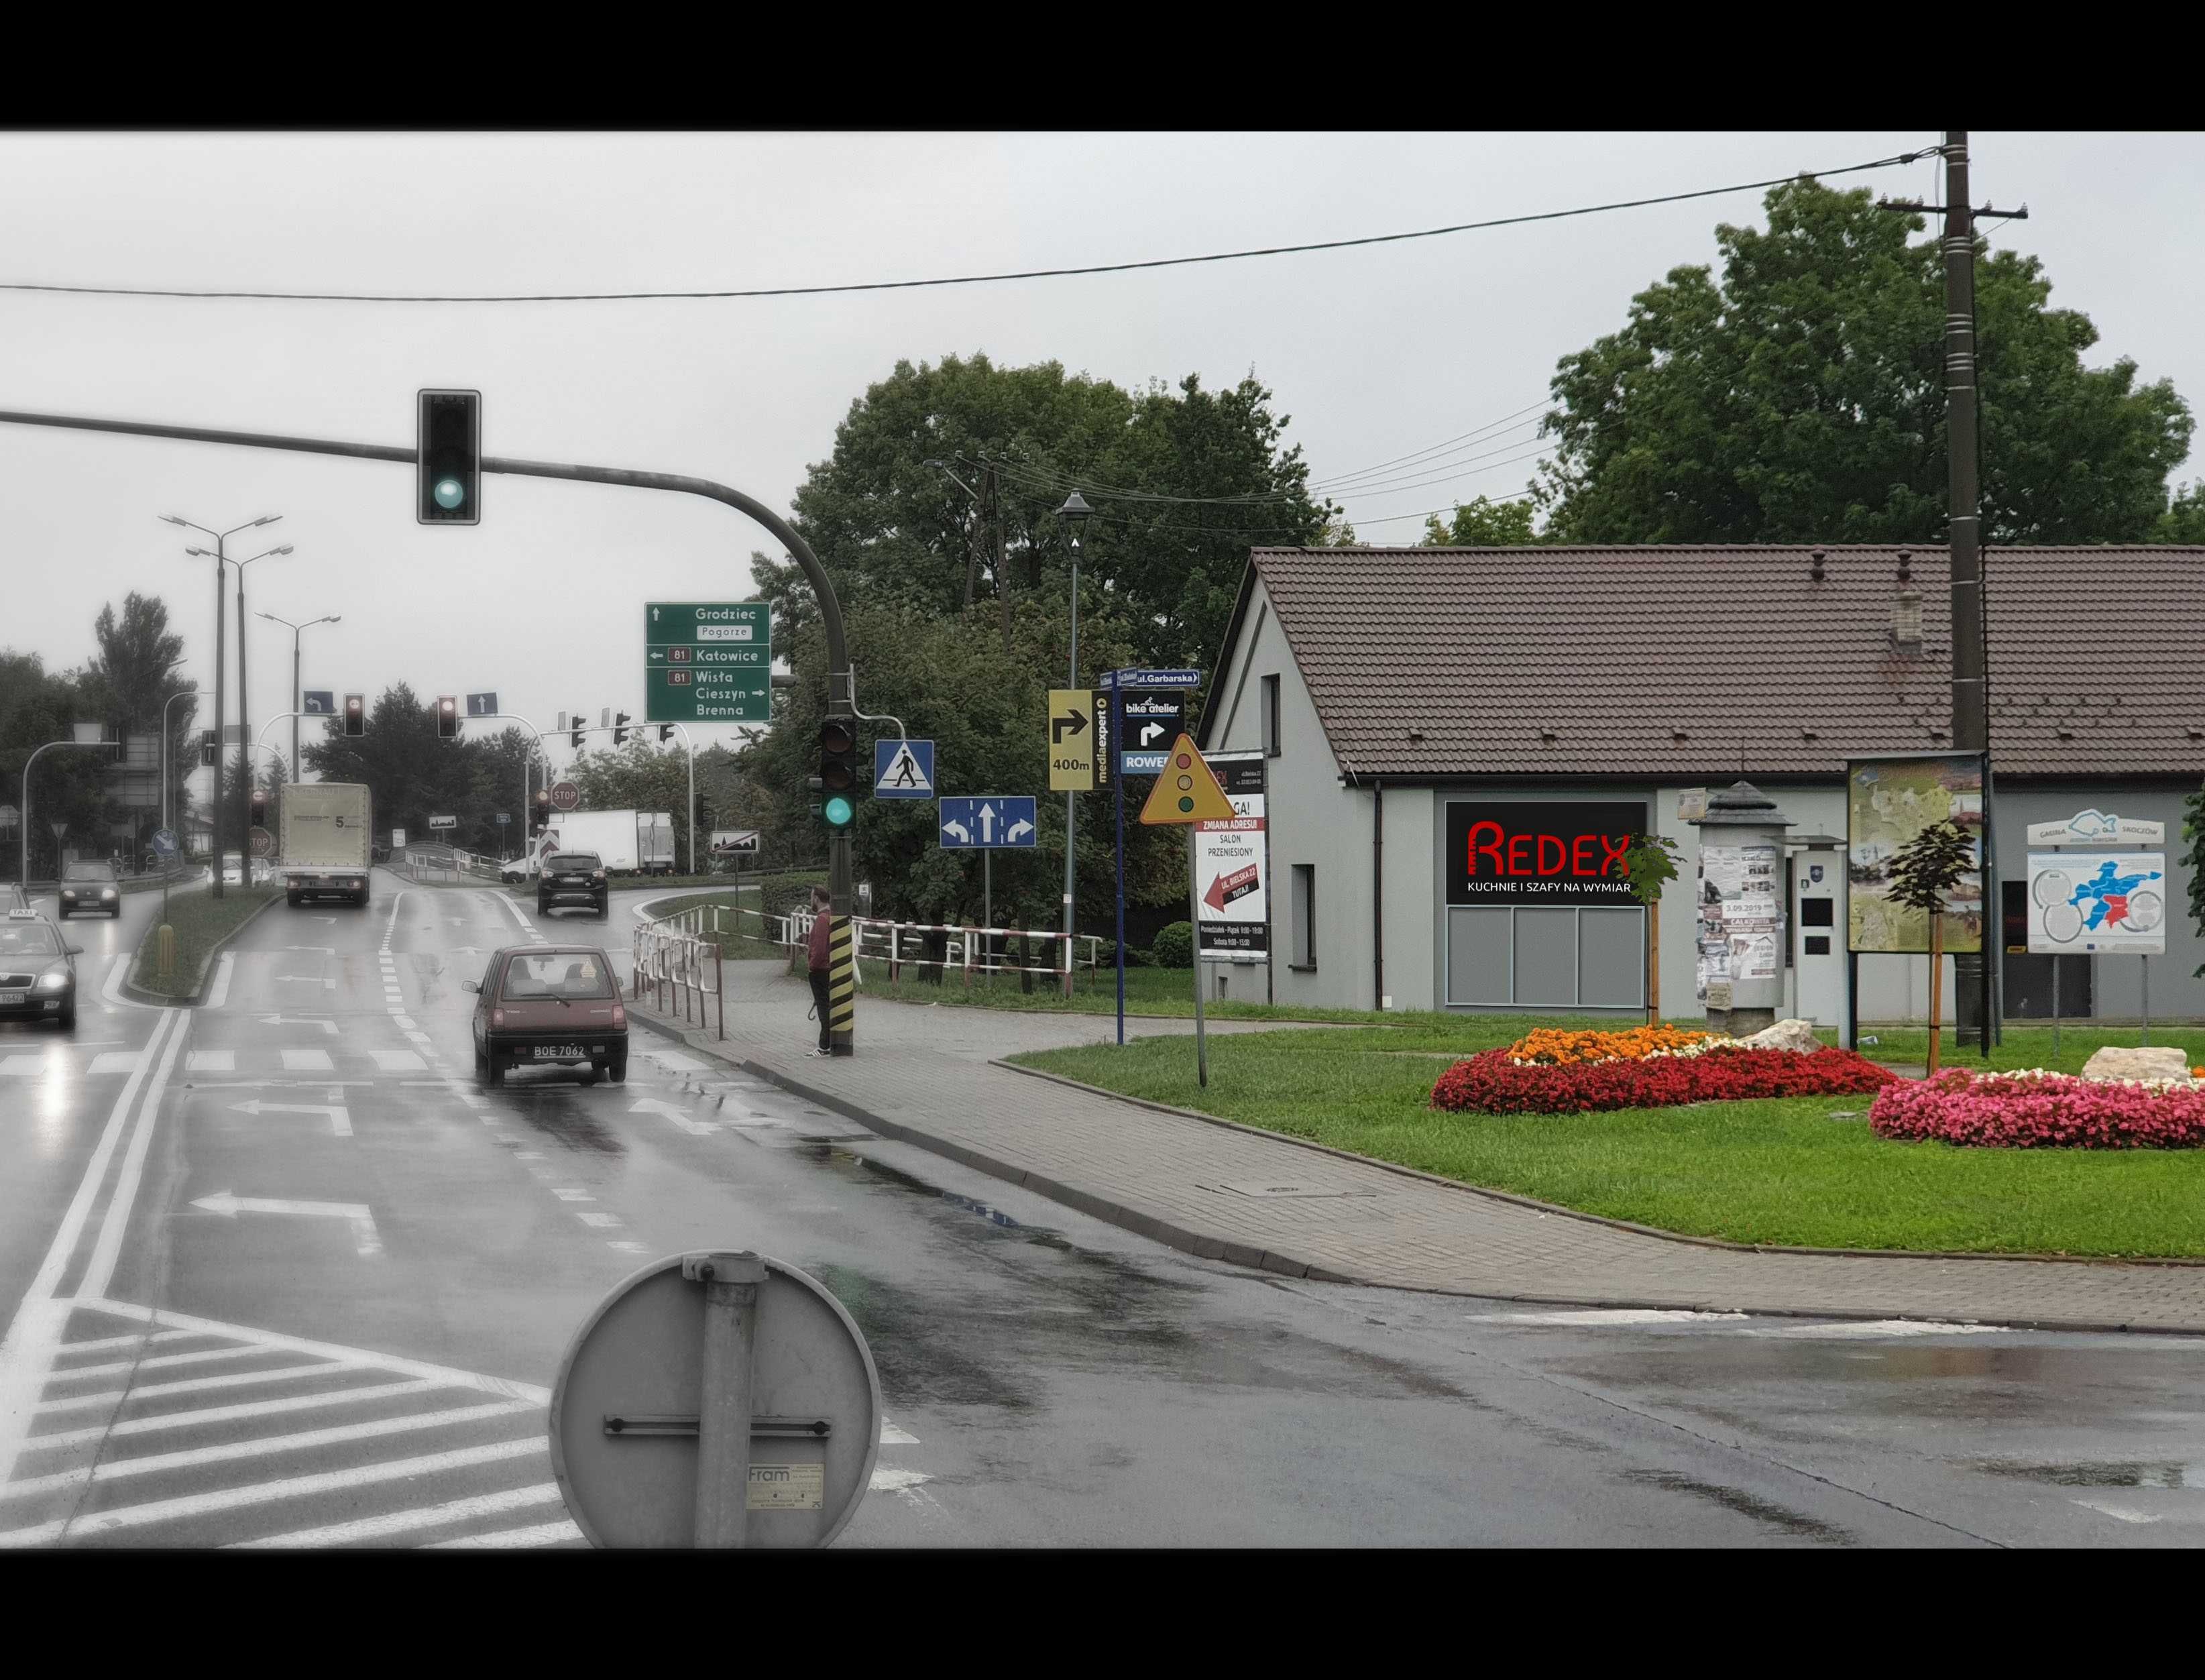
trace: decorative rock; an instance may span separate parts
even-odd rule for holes
[[[1807,1019],[1791,1018],[1779,1021],[1763,1030],[1735,1041],[1731,1048],[1779,1050],[1808,1054],[1822,1048],[1814,1023]]]
[[[2081,1076],[2087,1079],[2104,1081],[2136,1080],[2169,1080],[2186,1084],[2191,1083],[2186,1054],[2181,1047],[2107,1047],[2098,1049],[2087,1061]]]

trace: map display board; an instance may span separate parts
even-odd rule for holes
[[[1888,867],[1900,849],[1928,827],[1951,819],[1974,840],[1976,866],[1955,885],[1942,917],[1941,947],[1946,954],[1980,952],[1983,943],[1982,829],[1984,813],[1982,758],[1978,753],[1909,756],[1852,762],[1848,765],[1849,950],[1855,953],[1925,953],[1930,949],[1927,916],[1898,904],[1891,896]]]
[[[1781,852],[1775,845],[1731,845],[1703,843],[1697,875],[1697,997],[1705,1002],[1709,984],[1780,978],[1784,930],[1780,895]]]
[[[2070,852],[2028,854],[2028,949],[2033,953],[2068,954],[2094,953],[2164,954],[2167,914],[2166,859],[2164,852]]]

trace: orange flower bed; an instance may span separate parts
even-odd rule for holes
[[[1707,1043],[1713,1036],[1706,1032],[1665,1025],[1637,1027],[1621,1031],[1536,1029],[1509,1047],[1506,1054],[1514,1063],[1548,1066],[1586,1064],[1613,1060],[1639,1060],[1649,1056],[1673,1054]]]

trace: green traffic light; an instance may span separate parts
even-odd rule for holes
[[[434,487],[433,495],[439,506],[448,510],[457,509],[464,500],[465,493],[463,485],[455,478],[447,477],[439,480]]]
[[[823,814],[829,827],[838,828],[847,827],[853,818],[854,809],[851,800],[838,794],[824,801]]]

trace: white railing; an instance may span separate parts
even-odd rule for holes
[[[677,1003],[686,1022],[700,1025],[716,1018],[717,1037],[725,1040],[723,961],[717,937],[705,937],[700,907],[662,918],[639,918],[633,933],[632,996],[639,1000],[647,985],[652,991],[655,1007],[670,1014]]]
[[[887,964],[891,983],[900,979],[902,967],[914,966],[959,972],[969,983],[971,976],[1025,972],[1062,976],[1061,962],[1021,963],[1007,947],[1012,940],[1061,941],[1062,930],[921,923],[853,917],[854,953],[862,959]],[[789,952],[805,947],[815,917],[805,911],[770,915],[758,910],[715,903],[693,906],[664,920],[698,933],[737,935]],[[1100,969],[1100,935],[1076,935],[1077,965],[1092,976]],[[924,943],[929,935],[942,936],[945,954],[938,959],[927,954]]]

